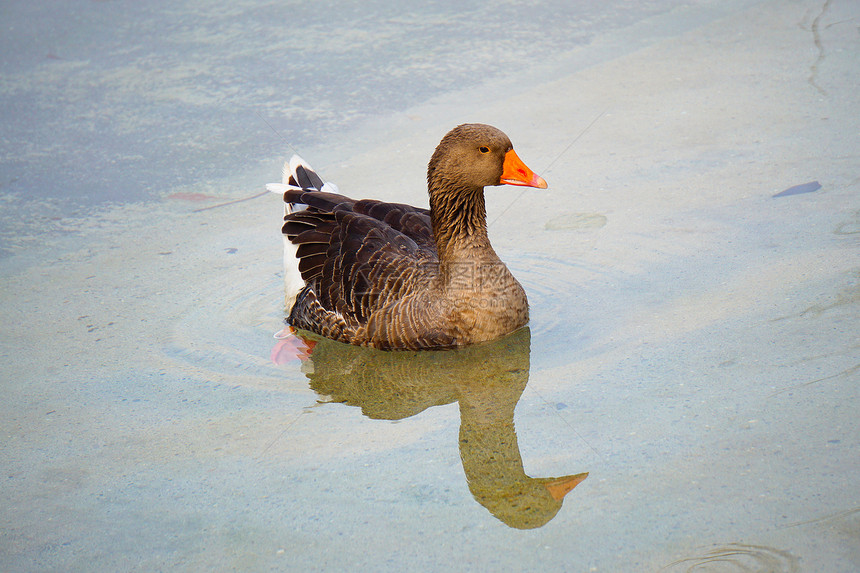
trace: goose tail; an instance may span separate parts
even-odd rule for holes
[[[291,159],[283,165],[283,178],[282,183],[271,183],[266,185],[266,189],[271,192],[283,195],[285,203],[285,216],[297,211],[303,210],[306,206],[300,203],[290,202],[285,194],[290,191],[319,191],[335,193],[339,193],[337,186],[330,182],[324,182],[311,166],[298,155],[293,155]]]
[[[284,202],[284,218],[297,211],[303,210],[306,206],[299,203],[294,203],[288,200],[288,191],[316,191],[323,190],[329,184],[324,183],[317,173],[298,155],[294,155],[283,167],[283,177],[281,183],[270,183],[265,186],[268,191],[282,195]],[[298,295],[305,286],[305,282],[301,276],[298,263],[297,246],[292,243],[287,236],[283,234],[284,250],[285,309],[288,314],[294,305]]]

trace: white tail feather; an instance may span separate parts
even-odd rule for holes
[[[297,167],[302,165],[306,170],[314,171],[312,167],[299,156],[295,153],[290,159],[288,163],[285,163],[283,171],[283,179],[284,183],[288,183],[290,175],[295,174]]]
[[[299,270],[296,245],[292,244],[288,238],[284,235],[284,272],[285,294],[285,307],[288,312],[292,309],[298,294],[305,286]],[[270,183],[265,186],[268,191],[282,195],[290,190],[302,190],[298,186],[290,184],[290,177],[297,181],[296,170],[301,165],[307,170],[314,171],[301,157],[295,155],[283,165],[282,183]],[[285,216],[297,211],[302,210],[307,206],[285,202],[284,204]],[[322,187],[321,191],[336,193],[340,192],[335,184],[326,182]]]
[[[301,276],[299,269],[299,262],[297,256],[297,246],[290,242],[291,241],[284,235],[284,275],[285,297],[285,308],[289,312],[295,303],[296,298],[299,293],[304,287],[305,283]]]

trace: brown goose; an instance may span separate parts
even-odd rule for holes
[[[444,349],[491,340],[517,330],[529,322],[526,293],[494,251],[488,239],[483,187],[506,184],[544,188],[548,185],[518,158],[507,135],[492,126],[466,123],[446,133],[430,159],[427,175],[430,210],[367,199],[357,201],[338,194],[335,186],[325,182],[296,155],[284,169],[284,184],[268,184],[267,189],[283,194],[286,205],[284,221],[286,298],[289,324],[338,341],[384,349]]]

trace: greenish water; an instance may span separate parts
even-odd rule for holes
[[[95,2],[54,15],[60,23],[35,18],[45,7],[2,7],[23,54],[3,61],[4,157],[3,220],[8,255],[0,261],[0,470],[0,563],[4,571],[172,570],[851,571],[858,569],[858,335],[860,206],[854,141],[858,132],[856,7],[853,3],[648,3],[641,11],[608,4],[607,13],[578,19],[551,3],[499,7],[434,5],[383,17],[376,28],[364,24],[386,6],[369,4],[350,28],[354,6],[329,4],[302,29],[311,64],[329,71],[310,92],[291,92],[290,74],[312,75],[312,68],[291,69],[279,51],[298,50],[295,35],[276,38],[281,8],[298,20],[309,5],[241,3],[207,13],[194,3],[149,8]],[[491,241],[529,294],[530,327],[494,343],[446,353],[383,353],[321,341],[302,347],[272,337],[283,327],[280,199],[259,193],[279,176],[287,145],[265,124],[256,136],[236,136],[262,116],[345,194],[425,205],[424,166],[441,135],[461,121],[484,121],[505,129],[523,160],[549,181],[548,191],[495,188],[487,192]],[[451,39],[464,22],[445,23],[458,13],[486,14],[487,30],[475,33],[458,82]],[[54,174],[52,156],[70,166],[67,191],[77,217],[57,207],[64,179]],[[34,109],[54,119],[31,122],[36,144],[56,132],[56,147],[38,151],[23,145]],[[377,56],[341,78],[334,63],[357,63],[364,48]],[[494,61],[494,43],[511,20],[524,24],[501,44],[504,54]],[[813,180],[821,186],[812,192],[773,196]],[[141,163],[120,160],[133,141]],[[415,55],[411,59],[396,49],[410,36]],[[216,71],[223,66],[255,76],[254,81]],[[564,17],[581,33],[563,41]],[[440,74],[448,83],[417,89]],[[102,138],[99,121],[120,135]],[[139,29],[139,44],[124,44]]]

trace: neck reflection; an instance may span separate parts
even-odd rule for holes
[[[461,417],[459,437],[460,456],[470,491],[477,501],[508,526],[523,529],[542,527],[560,511],[565,495],[586,478],[587,473],[559,477],[533,478],[525,473],[514,427],[514,410],[528,382],[529,370],[530,334],[527,327],[499,340],[455,350],[428,352],[389,352],[351,346],[301,333],[309,348],[302,369],[306,374],[314,391],[334,401],[360,407],[364,415],[372,419],[397,420],[408,418],[434,406],[458,402]]]

